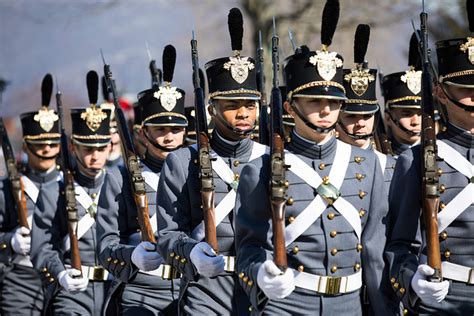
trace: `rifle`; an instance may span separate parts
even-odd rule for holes
[[[198,54],[197,45],[197,41],[194,36],[194,31],[192,32],[191,49],[193,72],[193,81],[195,100],[195,123],[197,143],[199,172],[201,195],[203,210],[203,215],[205,231],[205,238],[207,243],[218,253],[218,246],[216,232],[215,205],[214,200],[215,196],[214,192],[213,175],[212,168],[208,130],[205,105],[204,100],[204,92],[200,83]]]
[[[424,0],[423,3],[423,10],[420,16],[420,26],[422,37],[420,44],[420,48],[422,53],[422,98],[421,102],[422,112],[421,152],[422,192],[422,214],[425,228],[428,265],[434,269],[435,273],[430,277],[430,281],[435,282],[442,282],[440,248],[438,230],[439,188],[439,177],[437,171],[437,150],[434,118],[434,105],[432,91],[432,81],[430,71],[430,67],[428,47],[427,14],[424,8]]]
[[[278,48],[279,42],[275,27],[275,19],[273,16],[272,58],[273,70],[273,84],[271,94],[271,141],[270,146],[271,162],[270,198],[272,213],[273,240],[274,252],[274,262],[279,269],[284,272],[287,268],[287,259],[285,243],[285,215],[286,191],[288,187],[288,182],[285,178],[285,173],[288,166],[285,165],[284,154],[284,132],[282,120],[282,99],[279,87],[278,70],[279,72],[279,52]]]
[[[117,91],[110,67],[106,62],[101,49],[101,54],[104,66],[104,76],[105,76],[108,88],[112,93],[115,110],[115,116],[117,123],[118,132],[121,140],[122,152],[124,159],[128,177],[131,185],[132,194],[137,208],[137,215],[140,228],[142,241],[148,241],[156,245],[156,240],[150,221],[147,196],[146,195],[146,186],[145,181],[142,175],[138,157],[135,150],[124,114],[119,104]]]
[[[0,139],[4,157],[9,180],[12,193],[16,206],[18,215],[18,222],[21,227],[25,227],[29,229],[29,225],[27,220],[27,216],[28,212],[26,202],[26,196],[24,190],[23,182],[20,176],[16,163],[14,156],[13,150],[4,124],[3,118],[0,116]]]
[[[261,144],[268,145],[269,143],[268,117],[268,107],[265,89],[264,61],[264,54],[262,44],[262,35],[260,30],[259,32],[259,47],[257,50],[257,83],[258,89],[261,94],[260,106],[259,113],[259,141]]]
[[[389,155],[393,155],[393,151],[391,145],[391,143],[387,135],[386,129],[381,111],[382,111],[381,106],[379,110],[375,115],[376,115],[375,121],[376,123],[374,137],[375,145],[378,150],[384,154]],[[379,84],[380,90],[383,97],[383,88],[382,84],[383,74],[380,67],[378,73]]]
[[[59,162],[60,168],[63,173],[65,181],[65,188],[64,193],[67,216],[68,232],[70,241],[71,261],[71,267],[82,272],[80,254],[79,250],[77,234],[79,217],[78,214],[74,182],[72,161],[69,154],[68,139],[64,127],[61,93],[59,90],[59,85],[57,84],[56,98],[57,112],[59,118],[58,123],[61,135],[60,142],[61,147],[60,150],[60,157]],[[52,87],[52,80],[51,75],[48,75],[51,81],[51,89]]]
[[[152,88],[154,88],[158,89],[162,82],[162,71],[156,67],[156,61],[151,57],[151,53],[148,46],[148,43],[146,43],[147,51],[148,56],[150,61],[149,66],[151,77]]]

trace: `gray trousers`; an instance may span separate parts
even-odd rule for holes
[[[321,296],[312,291],[299,288],[296,288],[294,292],[284,299],[276,301],[269,300],[264,309],[262,315],[326,315],[330,316],[335,315],[362,315],[360,292],[358,291],[342,295],[334,296]]]
[[[41,315],[43,308],[43,300],[44,298],[42,285],[38,274],[34,268],[14,264],[10,269],[6,270],[0,294],[0,315]]]
[[[170,280],[163,280],[162,278],[141,273],[138,273],[134,279],[129,284],[124,284],[119,302],[120,314],[128,316],[147,315],[153,316],[162,315],[177,315],[178,311],[179,283],[180,279]]]
[[[88,287],[85,291],[81,292],[68,293],[67,291],[61,288],[52,299],[50,308],[54,316],[55,315],[83,315],[100,316],[102,313],[107,295],[108,290],[111,284],[111,281],[89,281]]]
[[[182,314],[191,315],[249,315],[250,302],[246,294],[236,280],[236,274],[221,275],[212,278],[208,278],[200,276],[198,282],[188,282],[187,287],[182,289],[182,298],[180,303]]]

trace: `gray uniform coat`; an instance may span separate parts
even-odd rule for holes
[[[385,219],[387,211],[387,202],[385,198],[381,169],[374,153],[352,146],[350,161],[340,191],[342,196],[358,210],[362,226],[361,247],[353,228],[335,208],[328,206],[317,220],[301,235],[286,247],[289,268],[324,276],[344,276],[351,275],[362,269],[363,279],[371,306],[377,315],[386,315],[388,312],[385,305],[386,300],[381,291],[382,274],[384,266],[382,254],[385,241]],[[361,315],[362,289],[336,296],[321,295],[309,290],[297,287],[287,298],[276,301],[268,300],[257,284],[257,273],[260,266],[266,259],[272,259],[272,237],[271,210],[269,197],[270,163],[270,155],[266,155],[248,164],[242,172],[236,205],[236,224],[237,272],[242,276],[240,283],[246,291],[255,310],[266,314],[287,315],[303,314],[322,315]],[[317,145],[298,136],[293,132],[287,149],[296,155],[321,176],[328,176],[330,169],[339,167],[332,164],[338,142],[334,137],[322,145]],[[315,190],[289,170],[285,177],[289,181],[288,196],[286,208],[286,225],[296,218],[316,196]]]
[[[192,239],[191,234],[195,227],[203,221],[203,216],[201,206],[200,184],[198,176],[197,153],[196,148],[188,147],[169,154],[165,162],[160,180],[157,202],[158,206],[159,250],[169,263],[183,274],[181,288],[181,303],[184,313],[193,315],[230,314],[248,314],[249,302],[244,292],[238,284],[236,274],[232,272],[227,272],[216,277],[210,278],[200,276],[191,262],[190,257],[191,250],[200,240]],[[247,138],[233,145],[227,142],[214,132],[210,143],[213,151],[220,156],[234,173],[239,174],[250,158],[252,149],[255,143]],[[234,235],[235,231],[233,213],[231,211],[217,227],[217,235],[219,254],[226,256],[235,256]],[[213,171],[213,177],[215,189],[215,202],[216,206],[232,188],[228,185]]]
[[[99,205],[99,215],[97,219],[99,246],[97,251],[101,264],[116,277],[117,282],[114,286],[114,291],[118,296],[120,312],[125,315],[135,315],[139,313],[150,315],[173,315],[177,313],[177,302],[179,286],[179,279],[171,280],[165,280],[158,276],[150,275],[140,272],[131,260],[131,255],[136,246],[140,243],[139,227],[136,207],[132,195],[129,180],[125,169],[121,168],[110,169],[105,181]],[[146,187],[150,218],[156,213],[156,190],[147,183]],[[160,173],[163,161],[146,157],[144,163],[150,170],[158,174]]]
[[[110,281],[90,281],[85,292],[69,293],[59,285],[57,278],[59,273],[65,270],[70,263],[70,251],[64,248],[63,241],[67,233],[67,222],[64,197],[61,193],[64,189],[62,183],[58,183],[55,187],[41,190],[38,199],[37,208],[33,216],[32,249],[31,254],[34,267],[39,271],[44,283],[46,284],[52,312],[59,315],[100,315],[104,306],[104,302],[110,285]],[[78,242],[82,266],[100,266],[99,260],[96,255],[97,240],[96,231],[96,224],[93,225]],[[105,176],[104,172],[95,178],[89,178],[76,170],[74,176],[75,181],[91,196],[100,192]],[[78,201],[77,206],[79,219],[83,217],[87,212]]]
[[[416,146],[400,155],[398,159],[390,191],[390,218],[394,219],[391,233],[388,240],[385,255],[390,267],[391,286],[393,290],[402,301],[405,307],[421,314],[444,315],[472,315],[474,311],[474,286],[451,280],[448,296],[439,304],[429,305],[421,302],[410,286],[413,277],[420,262],[419,254],[425,252],[422,239],[423,232],[420,228],[421,191],[420,146]],[[469,267],[474,267],[474,252],[472,247],[474,238],[474,207],[472,203],[440,236],[441,261],[446,261]],[[468,178],[442,160],[437,166],[442,170],[439,180],[440,186],[440,201],[446,206],[469,182]],[[474,163],[474,136],[468,132],[449,124],[446,132],[439,133],[438,137],[457,151],[471,163]]]

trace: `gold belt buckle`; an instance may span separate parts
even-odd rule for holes
[[[329,295],[335,295],[340,293],[341,277],[327,277],[326,288],[325,293]]]
[[[104,280],[105,270],[103,267],[94,267],[93,270],[93,280],[96,281],[100,280],[102,281]]]

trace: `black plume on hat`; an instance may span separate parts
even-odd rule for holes
[[[92,70],[87,73],[87,75],[86,79],[87,83],[88,95],[90,104],[97,104],[98,96],[98,73]]]
[[[415,70],[421,70],[421,57],[419,51],[419,46],[417,38],[415,32],[413,32],[413,33],[410,40],[409,49],[409,53],[408,66],[411,66],[415,68]],[[419,32],[418,29],[416,32]]]
[[[340,5],[338,0],[328,0],[325,5],[323,12],[322,18],[321,35],[321,42],[323,45],[330,46],[335,32],[339,17]]]
[[[164,82],[172,82],[175,67],[176,61],[176,51],[175,47],[171,45],[168,45],[164,48],[163,55],[162,65],[163,69],[163,78]]]
[[[52,94],[53,86],[53,80],[51,74],[47,73],[49,74],[46,74],[44,78],[43,78],[41,90],[42,94],[42,106],[44,106],[48,107],[50,103]]]
[[[354,61],[356,64],[360,64],[364,63],[365,57],[367,51],[370,34],[370,26],[366,24],[359,24],[357,27],[355,35],[354,44]]]
[[[471,0],[466,0],[467,18],[468,16],[469,28],[470,32],[474,32],[474,2]]]
[[[233,8],[229,11],[228,18],[228,26],[231,39],[231,45],[233,51],[242,51],[243,25],[243,19],[241,11],[237,8]]]

